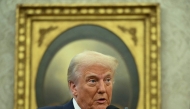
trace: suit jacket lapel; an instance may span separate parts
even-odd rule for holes
[[[62,106],[64,107],[61,109],[74,109],[73,101],[72,98],[69,102]]]

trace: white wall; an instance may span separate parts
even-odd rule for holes
[[[66,1],[60,0],[0,0],[0,109],[13,109],[14,93],[14,60],[15,38],[15,14],[16,4],[25,3],[30,3],[28,4],[37,3],[41,4],[46,3],[119,3],[138,2],[142,3],[143,2],[156,2],[160,3],[161,7],[161,46],[162,44],[161,51],[161,72],[162,82],[161,86],[162,90],[162,94],[161,105],[162,109],[190,109],[190,49],[190,0],[64,0]]]

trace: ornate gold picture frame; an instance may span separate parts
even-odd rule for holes
[[[92,5],[18,5],[16,15],[16,39],[15,62],[15,90],[14,109],[35,109],[42,106],[49,105],[58,105],[63,104],[70,99],[67,86],[66,73],[69,61],[74,55],[85,50],[95,50],[116,57],[119,61],[119,70],[117,70],[113,92],[112,103],[120,108],[129,107],[129,109],[160,109],[160,30],[160,9],[159,4],[98,4]]]

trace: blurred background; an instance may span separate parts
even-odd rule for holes
[[[14,105],[14,61],[15,39],[15,34],[16,12],[16,5],[19,4],[75,4],[73,3],[80,4],[85,4],[100,3],[104,4],[109,3],[109,4],[122,3],[160,3],[161,11],[161,109],[190,109],[190,48],[190,13],[189,15],[190,7],[190,0],[39,0],[0,0],[0,109],[13,109]]]

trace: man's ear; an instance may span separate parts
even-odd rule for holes
[[[74,82],[70,81],[67,83],[69,83],[69,87],[72,93],[76,98],[77,95],[77,88]]]

